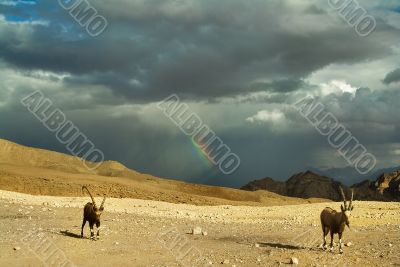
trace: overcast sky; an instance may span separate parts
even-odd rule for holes
[[[138,171],[164,177],[211,184],[239,186],[251,180],[268,176],[284,180],[294,173],[311,168],[343,168],[349,166],[318,132],[290,106],[293,102],[307,95],[313,95],[328,108],[377,159],[377,168],[400,165],[400,4],[395,1],[358,1],[376,19],[377,27],[368,37],[360,37],[325,0],[96,0],[89,1],[108,22],[108,27],[100,36],[92,37],[55,0],[25,1],[0,0],[0,137],[31,146],[66,152],[57,139],[20,104],[20,98],[35,90],[40,90],[47,96],[104,152],[106,159],[117,160]],[[214,166],[206,164],[190,140],[156,107],[156,103],[171,94],[176,94],[242,159],[239,169],[231,175],[224,175]]]

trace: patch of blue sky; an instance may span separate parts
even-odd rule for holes
[[[42,2],[38,2],[35,0],[24,0],[16,1],[4,0],[0,0],[0,13],[2,13],[6,21],[11,22],[27,22],[44,21],[48,21],[51,16],[48,16],[49,13],[57,12],[57,9],[62,10],[57,3],[57,1],[51,2],[44,1]],[[52,18],[54,19],[54,15]]]
[[[6,21],[13,22],[25,22],[29,21],[30,22],[40,20],[40,18],[36,11],[32,9],[28,11],[26,11],[26,10],[18,12],[12,12],[3,14],[5,18]]]
[[[0,9],[6,21],[13,22],[19,22],[34,21],[40,19],[36,12],[33,6],[37,5],[37,2],[32,0],[0,0]]]
[[[29,5],[36,5],[37,3],[37,1],[35,0],[0,0],[0,5],[8,6],[12,6]]]

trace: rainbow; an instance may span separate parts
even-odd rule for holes
[[[213,167],[214,165],[214,164],[208,155],[207,148],[205,147],[204,149],[204,144],[195,142],[192,138],[190,138],[192,145],[194,149],[195,154],[198,155],[198,156],[207,167]]]

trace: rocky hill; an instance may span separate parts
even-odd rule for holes
[[[373,182],[372,182],[368,180],[364,180],[364,181],[355,184],[350,187],[354,189],[356,195],[356,199],[359,200],[368,200],[387,201],[391,201],[392,199],[387,197],[380,193],[372,187]]]
[[[383,173],[373,182],[367,180],[353,185],[349,188],[334,179],[320,175],[310,171],[306,171],[294,175],[285,182],[276,181],[271,178],[267,178],[253,181],[245,185],[240,189],[251,191],[265,190],[286,196],[301,198],[323,198],[338,201],[342,200],[338,186],[342,186],[346,194],[350,194],[350,188],[354,190],[356,200],[395,201],[400,200],[400,171],[396,171],[389,173]]]
[[[0,138],[0,163],[21,166],[25,166],[36,167],[55,170],[71,173],[90,174],[94,174],[108,176],[114,176],[127,177],[140,174],[135,171],[129,169],[119,162],[111,161],[105,161],[97,168],[93,170],[89,170],[85,165],[80,158],[52,151],[42,149],[23,146]],[[86,166],[91,166],[91,162],[86,162]]]
[[[341,197],[339,189],[340,183],[330,178],[316,174],[310,171],[306,171],[294,175],[285,182],[276,181],[271,178],[267,178],[259,180],[253,181],[242,187],[241,189],[250,191],[265,190],[284,195],[302,198],[324,198],[334,200],[341,200]],[[341,185],[345,191],[349,191],[348,187]]]
[[[393,198],[400,199],[400,170],[399,170],[392,172],[388,173],[384,173],[378,177],[376,181],[370,185],[371,189],[378,192],[382,195],[389,198]]]
[[[12,191],[37,195],[64,196],[84,196],[81,191],[82,185],[88,185],[95,196],[101,196],[111,189],[110,196],[118,198],[132,198],[162,201],[176,203],[186,203],[198,205],[260,205],[264,206],[306,203],[303,199],[290,198],[266,191],[250,192],[230,188],[193,184],[172,180],[157,177],[132,170],[115,161],[106,161],[93,171],[86,168],[81,159],[68,155],[51,151],[23,146],[12,142],[0,139],[0,190]],[[314,200],[318,202],[325,200]]]
[[[342,200],[339,188],[340,185],[346,192],[348,188],[344,186],[340,183],[330,178],[313,173],[314,172],[307,171],[307,172],[296,174],[289,178],[286,183],[287,195],[299,197],[304,198],[311,198],[315,196],[321,197],[334,200]]]
[[[276,193],[282,195],[287,195],[286,183],[284,182],[276,181],[271,178],[268,177],[260,180],[256,180],[249,183],[242,187],[241,189],[245,190],[250,191],[264,190]]]
[[[304,203],[303,197],[311,201],[321,201],[321,199],[341,200],[339,189],[340,183],[328,177],[320,175],[310,171],[295,174],[285,182],[275,181],[271,178],[254,181],[242,187],[243,190],[212,186],[200,185],[165,179],[142,173],[132,170],[117,162],[111,161],[103,162],[98,168],[93,171],[88,170],[79,158],[56,152],[19,145],[12,142],[0,139],[0,189],[40,195],[69,196],[82,196],[81,189],[82,184],[90,185],[98,196],[105,193],[112,187],[111,193],[114,197],[127,198],[135,198],[166,201],[176,203],[190,203],[200,205],[271,205]],[[391,201],[400,199],[400,171],[381,174],[375,182],[366,181],[352,186],[358,200],[384,200]],[[343,185],[344,190],[349,194],[350,189]]]

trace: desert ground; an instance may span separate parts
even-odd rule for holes
[[[355,201],[355,207],[351,221],[351,230],[346,229],[344,236],[344,254],[340,254],[336,244],[334,253],[324,251],[319,247],[322,243],[322,233],[318,215],[327,206],[340,210],[340,204],[321,199],[304,199],[281,196],[267,191],[248,192],[236,189],[193,184],[160,178],[132,170],[117,162],[107,161],[93,171],[87,169],[80,159],[63,154],[24,146],[0,139],[0,266],[209,266],[285,266],[297,261],[299,266],[400,266],[400,203],[364,202]],[[88,223],[85,228],[85,238],[81,239],[80,235],[84,205],[91,199],[81,191],[83,185],[87,185],[99,204],[104,193],[109,195],[102,215],[99,240],[90,240]]]
[[[344,242],[350,246],[344,247],[344,254],[339,254],[337,242],[333,253],[321,250],[322,237],[318,213],[327,205],[339,210],[340,203],[318,203],[280,206],[258,207],[224,205],[220,206],[200,206],[134,199],[107,199],[100,229],[100,240],[89,240],[89,227],[85,227],[85,239],[80,238],[83,206],[89,201],[90,197],[70,197],[36,196],[0,190],[0,266],[51,266],[56,263],[49,255],[52,250],[59,253],[65,266],[250,266],[281,266],[290,265],[293,258],[297,258],[300,266],[400,266],[400,203],[366,202],[356,202],[351,221],[351,230],[345,229]],[[191,231],[197,227],[199,232],[194,235]],[[101,198],[96,198],[96,202],[101,202]],[[42,247],[38,244],[42,241]]]

